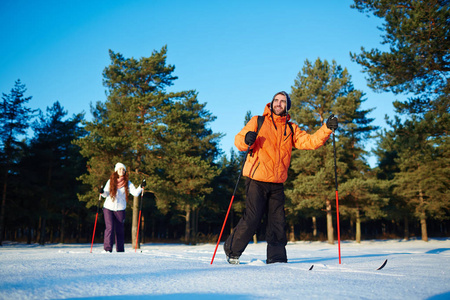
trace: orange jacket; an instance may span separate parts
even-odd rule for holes
[[[304,150],[313,150],[318,148],[326,142],[332,132],[325,124],[317,131],[313,134],[309,134],[299,128],[296,124],[292,123],[293,134],[289,125],[287,125],[285,137],[284,135],[286,124],[286,117],[281,117],[271,113],[270,108],[270,103],[268,103],[265,108],[263,115],[265,119],[261,127],[255,142],[252,146],[243,169],[243,175],[258,181],[277,183],[285,183],[291,158],[292,147]],[[257,117],[255,115],[235,137],[235,145],[239,151],[246,151],[248,146],[245,142],[245,136],[248,131],[257,131]],[[288,122],[291,117],[287,114]]]

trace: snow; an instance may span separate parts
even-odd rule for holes
[[[420,240],[378,240],[364,241],[360,244],[348,241],[341,243],[342,264],[338,259],[338,244],[332,245],[325,242],[294,242],[287,245],[289,263],[265,265],[266,242],[250,244],[242,256],[240,265],[231,265],[226,262],[221,243],[212,265],[210,264],[215,247],[214,243],[191,246],[179,244],[144,244],[136,253],[131,244],[126,244],[125,253],[102,253],[102,244],[95,244],[90,254],[90,244],[51,244],[43,246],[10,243],[6,242],[0,249],[0,299],[201,299],[384,299],[450,299],[450,238],[441,238],[424,242]],[[389,263],[381,270],[376,270],[386,258]],[[313,270],[307,270],[314,264]]]

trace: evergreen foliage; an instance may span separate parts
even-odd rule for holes
[[[394,106],[398,114],[404,115],[403,119],[397,116],[394,121],[387,121],[392,129],[381,134],[381,141],[376,152],[380,160],[379,178],[392,179],[392,201],[398,201],[393,207],[403,206],[414,219],[420,220],[423,241],[428,240],[427,227],[427,218],[443,219],[448,218],[449,206],[449,178],[447,170],[449,166],[447,151],[449,142],[448,137],[448,129],[450,125],[450,40],[450,1],[427,1],[421,0],[399,1],[356,1],[352,7],[362,12],[371,13],[386,20],[381,29],[384,33],[383,44],[389,45],[389,51],[383,52],[377,49],[366,51],[363,47],[360,55],[351,54],[352,59],[363,66],[364,70],[368,75],[369,86],[376,91],[390,91],[396,94],[404,93],[409,96],[407,101],[395,101]],[[405,216],[405,227],[409,225]]]
[[[145,178],[147,182],[142,214],[141,236],[155,241],[178,240],[191,243],[216,241],[242,165],[243,155],[231,149],[228,157],[217,147],[222,134],[213,132],[208,126],[216,119],[198,99],[197,91],[166,92],[178,77],[173,75],[175,67],[167,64],[167,46],[147,57],[126,59],[122,54],[109,51],[110,64],[104,68],[103,76],[107,99],[91,104],[92,120],[85,122],[81,113],[67,119],[67,113],[57,101],[33,123],[36,112],[26,106],[32,97],[25,97],[26,87],[18,80],[9,94],[3,94],[0,106],[0,166],[2,189],[2,200],[0,220],[0,246],[3,239],[44,243],[58,241],[90,242],[100,186],[105,184],[118,160],[126,165],[132,182],[137,185]],[[408,97],[394,102],[397,115],[391,120],[387,118],[388,128],[373,134],[376,129],[369,116],[374,108],[362,109],[366,94],[354,88],[347,70],[336,63],[318,59],[314,63],[306,60],[292,87],[290,113],[293,121],[309,133],[315,132],[333,112],[339,119],[336,148],[341,220],[341,237],[357,239],[421,236],[425,242],[429,235],[448,236],[450,209],[450,171],[448,129],[450,125],[449,32],[450,2],[438,0],[389,1],[385,0],[355,0],[352,8],[385,20],[381,28],[383,49],[361,49],[360,54],[350,53],[351,59],[361,65],[367,76],[369,87],[378,92],[388,92]],[[292,241],[300,232],[300,239],[319,239],[334,242],[333,218],[335,199],[333,147],[331,141],[316,151],[293,151],[286,188],[286,215]],[[245,180],[240,180],[227,226],[232,229],[245,208]],[[128,206],[126,226],[132,226],[125,240],[135,245],[139,197]],[[372,170],[367,163],[364,145],[375,137],[378,166]],[[251,112],[246,112],[244,125],[251,119]],[[30,124],[34,135],[28,139]]]
[[[401,211],[405,211],[409,216],[420,221],[423,240],[427,241],[428,237],[426,222],[430,218],[440,220],[448,219],[450,207],[449,185],[450,187],[449,158],[448,153],[449,145],[447,137],[436,138],[430,138],[428,132],[424,129],[423,122],[419,122],[414,118],[407,120],[402,123],[398,117],[395,122],[389,122],[393,130],[384,133],[379,152],[382,158],[388,156],[395,148],[395,156],[391,162],[396,171],[389,176],[393,179],[389,182],[392,188],[393,200],[398,202],[397,206],[403,206]]]
[[[81,176],[83,182],[92,186],[92,192],[80,196],[80,200],[88,202],[88,207],[96,204],[95,195],[98,187],[106,181],[115,163],[119,161],[128,166],[131,180],[137,183],[146,177],[148,190],[155,194],[157,207],[164,212],[174,209],[185,212],[186,224],[186,242],[190,240],[190,211],[198,209],[204,198],[212,190],[209,184],[218,171],[212,164],[219,152],[217,145],[220,134],[214,134],[205,126],[215,118],[197,101],[197,94],[193,91],[166,93],[165,88],[173,84],[177,77],[173,76],[174,67],[166,64],[166,54],[167,48],[163,47],[159,52],[154,51],[150,57],[144,57],[138,60],[132,58],[126,59],[121,55],[110,51],[111,65],[104,70],[104,84],[108,89],[106,103],[98,102],[93,109],[94,121],[85,123],[89,135],[77,142],[81,146],[83,155],[89,159],[88,166],[89,173]],[[132,237],[137,229],[137,204],[133,206],[133,216]]]
[[[410,93],[414,95],[404,102],[396,101],[395,106],[399,112],[416,114],[424,116],[429,113],[435,114],[437,118],[435,122],[448,124],[449,118],[449,101],[450,83],[449,79],[450,65],[450,21],[450,2],[435,0],[431,1],[421,0],[397,1],[365,0],[355,0],[353,7],[364,13],[370,13],[385,20],[381,29],[384,33],[382,43],[389,46],[388,51],[384,52],[378,49],[366,50],[361,47],[361,54],[351,54],[352,59],[363,66],[364,70],[368,75],[369,86],[378,91],[391,91],[396,94],[403,93]],[[449,128],[436,123],[438,133]]]
[[[374,120],[366,117],[372,109],[362,110],[361,105],[365,100],[361,91],[355,90],[348,72],[335,62],[330,63],[317,59],[314,64],[307,60],[302,70],[298,75],[292,90],[292,105],[291,114],[294,120],[298,122],[301,127],[312,133],[319,129],[331,112],[339,116],[339,140],[336,147],[338,162],[338,182],[342,183],[346,181],[355,180],[366,181],[370,168],[364,159],[363,141],[370,137],[370,133],[376,128],[369,124]],[[294,222],[295,218],[301,213],[315,220],[321,209],[326,211],[328,243],[334,243],[334,232],[332,222],[332,211],[335,197],[333,148],[330,142],[319,149],[314,151],[306,151],[294,150],[291,165],[295,178],[286,185],[290,188],[285,192],[289,199],[287,207],[288,212],[294,216],[288,216],[288,222]],[[342,202],[344,210],[347,205],[349,215],[353,209],[353,218],[359,211],[357,202]],[[350,198],[350,193],[344,195]],[[369,197],[368,194],[360,197]]]
[[[76,194],[82,191],[82,187],[77,183],[76,178],[85,172],[85,162],[79,152],[79,147],[71,143],[86,134],[80,126],[84,116],[83,114],[74,115],[71,119],[64,120],[67,113],[57,100],[47,111],[46,116],[40,111],[38,120],[33,123],[34,136],[31,140],[25,156],[21,170],[21,179],[35,190],[29,201],[38,201],[39,205],[34,214],[39,216],[39,229],[37,241],[41,244],[45,244],[46,227],[49,222],[61,222],[61,226],[54,226],[59,228],[59,242],[65,242],[65,224],[69,214],[77,212],[80,204]]]
[[[212,192],[211,182],[219,173],[218,168],[213,164],[219,153],[218,141],[222,134],[213,133],[206,125],[215,119],[209,111],[205,110],[205,104],[200,104],[197,99],[197,94],[193,91],[181,92],[175,100],[167,107],[162,120],[166,127],[158,138],[159,143],[158,170],[154,191],[158,200],[158,205],[162,210],[171,207],[185,213],[186,226],[184,239],[186,243],[195,243],[198,225],[196,220],[197,216],[205,201],[205,196]],[[194,219],[190,218],[194,215]]]
[[[7,199],[12,199],[12,194],[8,194],[8,188],[9,176],[17,172],[17,166],[22,156],[24,144],[19,138],[25,136],[35,111],[25,106],[30,101],[32,97],[25,97],[26,88],[24,84],[18,79],[9,94],[2,94],[2,99],[0,107],[0,144],[1,146],[0,167],[2,179],[2,197],[0,217],[0,246],[2,244],[5,228],[5,219],[7,207]]]

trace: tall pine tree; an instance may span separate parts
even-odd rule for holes
[[[390,183],[396,203],[392,204],[398,207],[398,214],[404,213],[406,208],[412,217],[420,222],[422,241],[428,241],[427,218],[442,220],[448,218],[450,207],[450,197],[449,193],[450,179],[449,143],[442,137],[440,142],[429,138],[427,127],[421,122],[416,121],[415,118],[402,122],[397,118],[395,122],[388,122],[392,127],[391,131],[385,133],[380,144],[381,148],[379,152],[382,158],[388,157],[391,148],[396,150],[392,163],[397,169]],[[405,228],[408,223],[405,215]],[[396,138],[391,139],[392,135]]]
[[[219,154],[218,143],[221,134],[214,133],[208,128],[208,124],[216,118],[210,112],[205,109],[205,104],[198,103],[197,94],[193,91],[181,93],[165,111],[163,121],[167,127],[160,135],[158,144],[160,145],[158,161],[158,183],[154,190],[161,205],[172,205],[180,211],[184,212],[185,220],[185,243],[196,243],[199,213],[204,204],[205,196],[212,192],[211,182],[220,173],[214,162]]]
[[[154,176],[158,158],[155,151],[159,146],[156,142],[156,134],[165,127],[162,123],[164,108],[170,101],[165,92],[165,88],[172,85],[177,78],[173,76],[174,66],[166,65],[166,57],[167,47],[163,47],[160,51],[153,51],[150,57],[144,57],[140,59],[126,58],[120,53],[109,52],[111,63],[103,72],[104,84],[107,89],[107,99],[105,103],[99,102],[91,109],[94,117],[94,121],[86,122],[86,130],[90,134],[77,142],[81,149],[82,155],[88,158],[88,173],[80,177],[82,181],[92,187],[92,191],[80,196],[80,200],[87,202],[88,207],[97,205],[98,188],[106,182],[114,168],[115,162],[123,162],[127,167],[131,179],[137,186],[143,178],[147,178],[149,191],[154,189],[156,180]],[[136,244],[134,240],[136,236],[139,205],[139,197],[134,197],[133,204],[132,244]]]
[[[74,212],[78,207],[77,193],[81,191],[79,185],[75,179],[82,174],[85,163],[79,152],[79,147],[71,142],[83,136],[84,132],[80,126],[84,116],[83,114],[78,114],[66,120],[67,113],[57,100],[47,111],[45,115],[41,112],[37,121],[33,123],[34,136],[31,140],[23,165],[29,168],[22,170],[22,178],[34,191],[32,201],[39,201],[38,211],[34,212],[39,214],[38,243],[44,245],[47,239],[48,225],[50,220],[57,224],[54,230],[60,233],[58,241],[65,242],[65,226],[69,213]],[[51,242],[54,236],[50,236]]]
[[[26,135],[26,134],[35,111],[25,105],[30,101],[32,97],[25,97],[26,87],[19,79],[15,83],[9,94],[3,94],[0,106],[0,125],[1,160],[2,192],[2,196],[0,218],[0,245],[2,245],[3,238],[5,230],[5,221],[7,205],[9,174],[17,172],[15,167],[20,160],[21,150],[24,146],[20,138]]]
[[[395,153],[396,168],[401,172],[394,175],[397,187],[395,190],[398,196],[406,197],[406,203],[414,203],[418,201],[414,215],[420,220],[423,240],[427,240],[426,219],[430,214],[428,209],[431,202],[441,201],[444,207],[448,200],[448,195],[434,192],[441,190],[441,180],[436,180],[429,182],[425,178],[436,178],[432,175],[441,173],[428,170],[432,162],[445,168],[449,168],[448,159],[444,156],[448,147],[448,129],[450,125],[450,32],[450,3],[446,1],[411,0],[407,1],[375,1],[355,0],[353,7],[361,12],[370,13],[385,20],[381,29],[384,33],[382,42],[390,46],[386,52],[375,49],[367,52],[363,47],[360,54],[351,54],[352,59],[362,65],[368,76],[369,86],[376,91],[390,91],[396,94],[404,94],[408,96],[407,101],[394,101],[395,112],[403,115],[403,124],[396,122],[391,132],[395,135],[394,140],[401,140],[402,143],[393,143],[394,148],[389,150],[383,157],[388,158],[390,154]],[[433,191],[434,197],[428,196],[428,191]],[[419,192],[412,187],[420,187]],[[443,186],[449,186],[447,181]]]
[[[331,113],[337,114],[339,119],[339,138],[336,148],[338,159],[338,181],[342,182],[358,176],[370,169],[364,160],[364,152],[362,141],[370,136],[370,132],[375,129],[371,124],[372,120],[366,117],[371,110],[362,110],[361,105],[364,100],[362,92],[354,89],[350,76],[347,71],[340,66],[334,61],[330,64],[325,60],[317,59],[314,64],[307,60],[302,70],[298,75],[292,90],[292,105],[291,116],[301,127],[310,132],[316,131]],[[335,197],[334,188],[334,170],[333,149],[330,142],[318,150],[312,151],[294,151],[291,166],[295,174],[295,179],[287,185],[292,187],[285,192],[290,199],[288,211],[295,212],[299,210],[307,210],[314,221],[322,208],[326,213],[328,243],[334,243],[333,218],[332,214]],[[312,227],[317,227],[314,223]]]

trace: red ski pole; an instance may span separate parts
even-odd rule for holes
[[[141,220],[142,203],[143,201],[144,188],[146,184],[145,178],[141,184],[142,189],[140,205],[139,215],[138,220],[138,224],[136,237],[135,248],[135,254],[137,250],[139,231]]]
[[[93,244],[95,236],[96,227],[98,216],[99,210],[99,206],[101,198],[101,194],[99,194],[99,198],[98,200],[96,216],[94,226],[92,238],[90,253],[92,253]]]
[[[238,185],[246,159],[250,149],[250,145],[245,153],[244,158],[242,164],[234,190],[226,215],[218,240],[216,245],[212,259],[210,264],[214,264],[213,263],[216,253],[218,247],[221,239],[222,234],[224,230],[229,213],[231,209],[234,198]]]
[[[339,260],[339,264],[341,264],[341,257],[340,238],[340,230],[339,211],[339,204],[338,189],[337,172],[336,155],[335,136],[335,131],[333,128],[333,141],[334,157],[334,161],[335,181],[335,186],[336,204],[337,224],[338,247]]]

